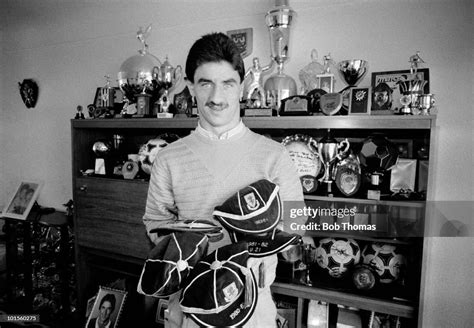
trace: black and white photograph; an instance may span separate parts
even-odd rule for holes
[[[27,220],[26,219],[31,209],[39,194],[42,187],[42,182],[34,181],[22,181],[19,185],[12,197],[4,209],[2,216],[12,218],[23,220]]]
[[[87,328],[104,327],[114,328],[119,327],[119,320],[127,296],[127,292],[108,288],[101,286],[99,289],[85,327]]]
[[[470,0],[192,0],[46,0],[0,1],[0,327],[89,328],[277,327],[464,328],[473,326],[472,254],[474,199],[474,115],[474,45],[472,41],[474,2]]]

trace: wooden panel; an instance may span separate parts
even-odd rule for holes
[[[105,251],[140,258],[146,258],[150,248],[149,242],[146,236],[146,231],[142,219],[145,209],[146,198],[149,184],[143,182],[94,178],[78,178],[76,182],[75,199],[76,217],[75,226],[77,243],[82,246],[99,249]]]

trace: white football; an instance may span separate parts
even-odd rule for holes
[[[151,174],[152,165],[159,151],[165,147],[170,143],[160,136],[150,140],[141,146],[138,153],[139,157],[139,161],[141,165],[141,169],[147,174]]]
[[[381,283],[391,283],[396,281],[401,278],[402,274],[406,268],[407,261],[405,256],[400,252],[396,245],[373,243],[364,247],[362,254],[363,259],[363,263],[367,264],[373,267],[379,276]]]
[[[354,239],[336,238],[324,238],[319,241],[319,245],[316,249],[316,261],[321,268],[326,269],[331,277],[338,278],[342,277],[350,268],[359,263],[361,254],[358,243]]]

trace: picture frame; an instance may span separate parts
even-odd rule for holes
[[[350,89],[349,100],[348,115],[371,115],[371,103],[372,95],[370,87],[353,87]]]
[[[228,36],[232,39],[237,46],[241,54],[241,58],[245,58],[251,54],[253,50],[253,28],[244,28],[242,29],[230,30],[226,32]]]
[[[392,101],[391,108],[388,108],[388,110],[398,110],[404,106],[400,103],[400,99],[402,95],[399,89],[397,82],[402,81],[409,80],[414,78],[414,74],[412,74],[408,68],[407,70],[381,71],[377,72],[373,72],[371,78],[371,86],[374,91],[379,83],[384,83],[388,85],[392,91],[391,97]],[[428,94],[430,89],[429,72],[429,68],[418,68],[416,74],[420,80],[421,79],[427,81],[424,87],[423,92],[424,94]]]
[[[323,90],[328,93],[333,93],[334,91],[334,85],[335,83],[334,74],[319,74],[316,76],[317,82],[317,88]]]
[[[95,299],[94,304],[90,313],[87,320],[85,328],[95,328],[96,322],[98,320],[104,320],[110,322],[110,328],[115,328],[119,327],[119,322],[121,314],[123,310],[124,304],[127,297],[127,292],[125,291],[102,286],[99,286],[99,290]]]
[[[26,220],[43,186],[43,181],[25,180],[20,182],[16,190],[5,207],[2,213],[2,217],[12,218],[22,220]]]
[[[168,308],[168,300],[166,299],[159,299],[159,301],[157,307],[156,315],[155,319],[156,323],[163,325],[165,324],[166,319],[165,312]]]

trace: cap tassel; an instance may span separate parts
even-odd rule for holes
[[[244,308],[247,308],[251,306],[253,301],[254,296],[253,293],[253,289],[252,274],[250,269],[242,267],[241,270],[242,272],[245,276],[245,291],[244,304]]]

